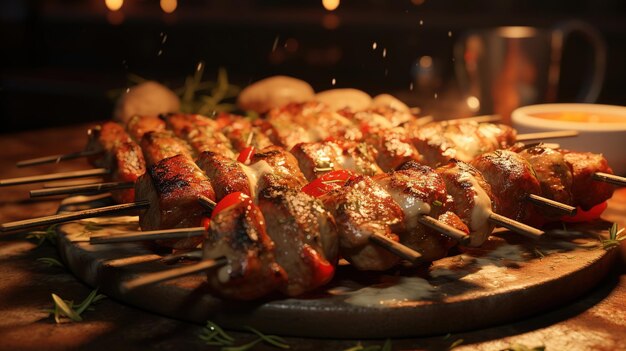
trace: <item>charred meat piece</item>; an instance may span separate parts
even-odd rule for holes
[[[559,202],[572,205],[574,200],[571,192],[572,184],[572,174],[562,154],[559,151],[540,145],[525,148],[518,153],[531,164],[537,177],[540,182],[543,196]]]
[[[288,281],[282,292],[290,296],[295,296],[325,284],[333,277],[337,252],[337,236],[335,227],[331,217],[318,200],[298,190],[285,187],[270,186],[261,190],[257,198],[258,204],[266,220],[266,229],[276,246],[276,261],[284,268],[288,275]]]
[[[585,152],[574,152],[567,150],[560,150],[566,163],[571,170],[573,177],[571,192],[574,198],[575,205],[580,207],[584,210],[588,210],[594,206],[608,200],[612,196],[614,189],[612,185],[603,182],[592,180],[593,173],[600,172],[612,174],[614,173],[608,164],[606,159],[600,154],[596,154]]]
[[[210,151],[206,151],[201,153],[196,161],[196,163],[207,176],[210,180],[213,187],[216,193],[216,198],[218,201],[228,194],[235,192],[241,192],[251,197],[255,197],[255,189],[251,189],[251,184],[243,164],[222,155]]]
[[[292,150],[292,152],[298,160],[300,168],[310,181],[324,174],[334,170],[351,170],[358,174],[369,175],[373,175],[382,173],[382,171],[375,162],[376,152],[374,148],[367,144],[347,141],[340,143],[333,141],[325,141],[313,143],[304,143],[296,145]]]
[[[525,200],[531,194],[542,195],[542,186],[531,165],[527,160],[517,153],[507,150],[499,150],[493,152],[487,153],[480,156],[471,163],[475,168],[479,170],[485,179],[490,185],[493,193],[498,194],[494,207],[495,212],[509,218],[528,224],[532,226],[541,225],[543,221],[542,216],[530,202]]]
[[[375,181],[387,191],[404,212],[404,228],[402,232],[397,232],[400,236],[400,242],[421,253],[424,261],[431,261],[444,257],[455,242],[448,238],[419,223],[418,216],[427,215],[442,219],[448,224],[469,234],[468,229],[456,215],[446,209],[447,192],[445,182],[432,168],[411,162],[404,169],[374,177]]]
[[[391,268],[399,262],[399,258],[395,255],[371,242],[368,238],[374,234],[382,235],[399,242],[399,237],[395,232],[403,230],[404,215],[402,209],[384,189],[369,177],[360,176],[347,182],[345,186],[334,190],[322,197],[325,207],[335,219],[339,234],[339,244],[341,255],[359,270],[370,270],[381,271]]]
[[[452,159],[456,159],[467,162],[486,152],[493,151],[511,146],[515,141],[516,131],[505,125],[486,123],[464,122],[434,122],[415,129],[412,136],[414,145],[428,165],[434,166],[445,164]]]
[[[192,154],[188,146],[181,140],[175,137],[170,132],[147,132],[142,138],[140,144],[144,154],[144,157],[148,166],[153,165],[164,159],[178,155],[182,155],[192,160]]]
[[[440,174],[445,182],[447,192],[453,200],[454,204],[454,211],[470,230],[470,246],[479,246],[486,241],[488,237],[494,229],[494,225],[490,223],[489,218],[491,214],[495,197],[491,190],[490,186],[475,168],[461,161],[453,161],[445,165],[437,168],[436,172]]]
[[[113,155],[114,162],[112,177],[112,181],[123,182],[130,182],[135,183],[146,171],[144,158],[143,157],[141,148],[135,142],[131,141],[129,142],[123,143],[114,148]],[[130,189],[125,189],[112,191],[112,198],[118,203],[129,203],[135,201],[135,192],[134,187]]]
[[[174,132],[176,136],[188,142],[197,153],[209,151],[219,154],[231,159],[236,157],[232,150],[232,146],[228,138],[218,130],[218,123],[207,117],[196,114],[171,114],[163,116],[169,128]]]
[[[100,153],[89,157],[89,162],[96,167],[105,168],[110,168],[113,161],[111,152],[119,145],[123,143],[131,142],[132,140],[120,124],[113,122],[106,122],[99,126],[91,129],[88,131],[88,141],[86,150],[100,152]]]
[[[144,135],[149,132],[162,132],[166,130],[166,125],[164,121],[159,118],[155,116],[141,116],[137,115],[130,118],[127,123],[126,128],[131,137],[137,142],[141,141]]]
[[[204,259],[216,259],[220,257],[227,257],[227,265],[208,273],[208,284],[214,292],[225,298],[241,300],[251,300],[262,297],[284,286],[287,281],[287,273],[276,263],[274,244],[267,234],[265,229],[263,216],[258,207],[248,202],[240,202],[219,212],[212,218],[207,238],[203,243]]]
[[[384,130],[410,124],[417,119],[410,112],[399,110],[389,106],[377,106],[366,110],[354,113],[346,110],[338,112],[360,125],[365,125],[370,129],[375,128]]]
[[[135,191],[137,201],[146,200],[150,201],[150,208],[140,211],[140,219],[139,223],[142,230],[152,230],[178,228],[195,227],[199,226],[205,211],[198,201],[198,196],[202,195],[215,201],[215,193],[208,179],[190,158],[183,155],[177,155],[172,157],[166,158],[148,168],[146,174],[142,175],[136,184]],[[195,247],[203,240],[195,237],[178,241],[160,242],[165,246],[169,246],[179,249]]]
[[[403,129],[396,128],[394,129],[376,131],[366,134],[364,141],[375,148],[376,152],[376,162],[384,172],[389,172],[397,168],[401,165],[412,160],[420,162],[422,158],[417,150],[416,150],[407,134]]]
[[[249,120],[241,116],[223,113],[217,117],[216,121],[220,131],[228,138],[235,152],[239,153],[247,147],[251,146],[258,150],[269,146],[273,145],[272,141],[256,126],[252,124]]]
[[[285,187],[293,189],[300,189],[307,184],[306,179],[298,167],[298,162],[292,154],[277,146],[270,146],[256,152],[252,157],[250,168],[254,168],[255,177],[257,182],[257,192],[264,188],[272,186],[277,187]]]

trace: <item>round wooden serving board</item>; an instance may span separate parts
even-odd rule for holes
[[[418,269],[403,268],[383,273],[360,272],[347,265],[340,265],[332,283],[319,290],[297,298],[287,298],[277,295],[262,301],[248,303],[221,300],[210,295],[206,288],[204,275],[190,276],[124,293],[120,292],[120,282],[151,272],[160,271],[172,267],[160,262],[163,253],[146,243],[92,245],[88,243],[89,236],[139,229],[136,216],[89,219],[58,226],[60,254],[70,268],[80,279],[111,297],[150,311],[175,318],[201,323],[211,320],[228,329],[239,329],[248,324],[269,333],[283,335],[342,338],[378,338],[432,335],[479,328],[515,320],[562,305],[578,297],[596,284],[608,273],[618,250],[603,250],[596,235],[605,235],[609,224],[604,221],[568,228],[570,238],[554,237],[532,241],[507,232],[500,232],[483,246],[436,261],[431,266]],[[92,200],[75,196],[71,209],[97,205]]]

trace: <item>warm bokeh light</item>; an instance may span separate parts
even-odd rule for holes
[[[419,60],[419,65],[423,68],[430,68],[432,65],[432,57],[430,56],[422,56]]]
[[[177,0],[160,0],[160,6],[162,10],[166,13],[172,13],[176,10],[177,6]]]
[[[330,11],[337,9],[340,3],[340,0],[322,0],[323,7],[327,10]]]
[[[473,96],[469,96],[466,100],[467,105],[471,111],[475,112],[479,110],[480,108],[480,101],[477,97]]]
[[[124,0],[105,0],[105,4],[108,9],[112,11],[117,11],[123,6]]]

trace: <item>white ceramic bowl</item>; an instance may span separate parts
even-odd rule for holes
[[[519,133],[528,133],[561,130],[574,130],[579,131],[580,135],[576,137],[546,140],[546,142],[559,143],[562,148],[577,151],[585,151],[603,154],[616,174],[626,175],[626,107],[620,106],[593,104],[571,104],[546,104],[526,106],[516,109],[512,114],[512,123]],[[569,112],[611,115],[624,120],[614,123],[582,122],[546,119],[536,117],[539,113],[558,113]]]

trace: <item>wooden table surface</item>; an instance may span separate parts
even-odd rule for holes
[[[52,245],[37,246],[34,242],[25,239],[25,233],[11,233],[0,238],[0,349],[31,350],[93,349],[98,350],[147,349],[167,350],[188,349],[213,349],[197,337],[203,327],[159,316],[106,298],[95,306],[95,310],[84,312],[84,322],[57,324],[41,310],[52,307],[51,293],[76,301],[82,301],[91,290],[62,268],[48,267],[35,259],[43,257],[59,257]],[[626,266],[622,258],[616,265],[612,273],[598,286],[575,302],[540,315],[513,323],[470,332],[416,339],[392,339],[393,350],[423,349],[432,350],[447,350],[454,343],[459,344],[454,350],[499,350],[519,344],[530,347],[545,346],[547,350],[626,350]],[[22,169],[14,167],[16,161],[33,157],[79,150],[84,146],[86,125],[0,136],[0,179],[53,172],[85,169],[89,166],[82,160]],[[58,208],[59,199],[28,200],[28,191],[39,185],[0,188],[0,223],[51,214]],[[365,346],[383,344],[385,340],[322,340],[287,338],[292,350],[343,350],[356,346],[359,341]],[[626,189],[616,192],[603,218],[626,226]],[[243,333],[232,333],[238,344],[253,340],[253,336]],[[275,349],[258,344],[255,350]],[[620,251],[625,256],[626,246],[622,245]],[[255,325],[256,329],[263,330],[263,325]]]

